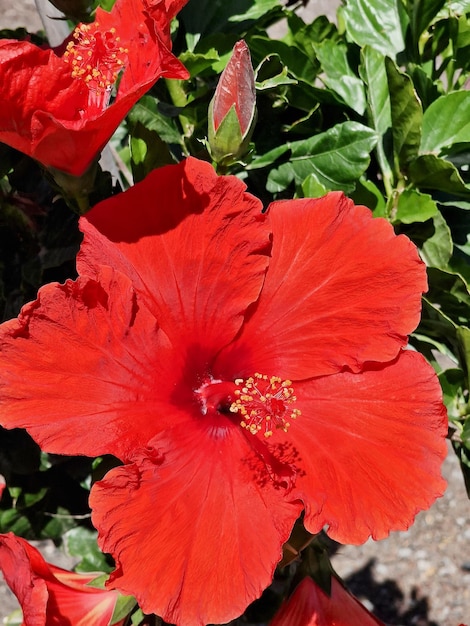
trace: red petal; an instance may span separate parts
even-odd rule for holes
[[[116,570],[111,576],[111,587],[134,594],[144,611],[160,615],[168,622],[188,626],[202,626],[209,623],[225,623],[240,614],[263,590],[271,581],[275,566],[281,557],[281,550],[300,511],[299,503],[289,504],[285,502],[286,488],[279,484],[275,485],[262,462],[253,452],[239,428],[209,429],[193,425],[190,429],[174,431],[153,441],[153,456],[143,456],[133,464],[113,469],[104,479],[93,486],[90,499],[95,527],[99,529],[99,543],[103,550],[112,554],[117,564]]]
[[[447,418],[441,399],[442,395],[436,375],[420,354],[405,350],[393,364],[368,368],[359,374],[345,372],[296,385],[297,407],[303,412],[291,427],[286,437],[297,450],[301,458],[296,493],[306,504],[305,527],[314,534],[327,524],[327,532],[333,539],[346,544],[360,544],[371,535],[375,539],[383,539],[392,530],[407,530],[418,511],[426,509],[444,492],[446,484],[439,473],[446,451]]]
[[[39,553],[22,539],[16,537],[11,533],[0,535],[0,568],[7,584],[16,596],[22,607],[25,626],[46,626],[46,610],[48,595],[47,587],[43,575],[47,570],[47,566]]]
[[[320,199],[279,202],[272,204],[267,218],[273,231],[273,251],[268,273],[256,310],[245,325],[240,339],[224,356],[224,362],[236,362],[242,375],[251,375],[254,371],[281,376],[294,380],[341,371],[345,366],[357,372],[365,361],[387,361],[394,358],[419,320],[422,292],[427,288],[425,266],[419,259],[415,246],[404,236],[395,236],[392,226],[383,219],[374,218],[366,207],[358,207],[340,193],[334,192]]]
[[[64,285],[50,284],[40,290],[37,301],[25,306],[18,318],[0,326],[1,399],[0,404],[1,423],[8,428],[25,427],[39,444],[48,451],[66,454],[83,454],[91,456],[109,453],[125,459],[136,446],[143,445],[162,428],[181,419],[187,419],[187,414],[174,405],[170,416],[168,409],[168,398],[183,367],[177,355],[168,353],[167,341],[159,331],[155,319],[138,300],[128,278],[108,268],[103,268],[96,281],[84,277]]]
[[[336,578],[332,577],[331,595],[329,597],[311,578],[306,577],[300,583],[289,598],[282,606],[270,624],[270,626],[385,626],[377,619],[355,598],[346,590]]]
[[[235,336],[241,325],[246,308],[257,298],[263,282],[268,261],[269,230],[261,213],[261,202],[245,192],[246,186],[234,177],[217,177],[210,164],[190,158],[179,164],[155,170],[143,181],[122,194],[113,197],[96,206],[80,223],[85,236],[78,259],[79,272],[93,275],[98,265],[111,265],[129,276],[174,347],[184,354],[190,349],[204,347],[204,352],[214,355]]]
[[[41,554],[25,540],[8,533],[0,536],[0,567],[7,583],[19,600],[23,613],[25,626],[45,626],[49,624],[70,624],[74,626],[108,626],[114,610],[118,596],[117,593],[86,586],[89,581],[96,576],[75,574],[46,563]]]

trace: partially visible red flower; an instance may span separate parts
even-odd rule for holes
[[[0,500],[1,500],[3,493],[6,487],[6,483],[5,479],[1,474],[0,476]]]
[[[27,41],[0,40],[0,141],[28,154],[46,166],[55,168],[74,175],[81,175],[91,164],[136,101],[162,76],[170,78],[186,78],[188,74],[183,66],[170,52],[169,26],[171,19],[187,0],[117,0],[110,14],[99,7],[93,24],[80,24],[61,51],[40,48]],[[119,86],[113,95],[119,77]]]
[[[109,626],[119,596],[117,592],[100,589],[88,585],[98,574],[77,574],[55,566],[46,562],[38,550],[32,546],[25,540],[10,533],[0,535],[0,567],[6,582],[18,599],[23,612],[23,626]],[[123,626],[125,619],[115,622],[116,626]]]
[[[269,626],[384,626],[384,624],[372,615],[355,597],[351,595],[334,576],[331,580],[331,594],[327,595],[311,578],[306,577],[300,583],[289,598],[281,607],[271,622]]]
[[[237,615],[268,586],[296,519],[303,508],[306,531],[317,534],[324,526],[331,537],[343,543],[361,543],[371,535],[380,540],[392,530],[407,529],[418,510],[426,509],[446,488],[439,471],[446,452],[447,421],[437,376],[419,353],[403,349],[420,316],[420,296],[427,286],[425,268],[414,245],[404,235],[396,236],[390,224],[336,192],[322,198],[274,202],[264,214],[260,203],[236,177],[217,177],[209,164],[192,159],[155,171],[134,187],[95,206],[80,223],[84,238],[77,261],[78,280],[43,286],[36,301],[25,306],[19,317],[0,326],[0,422],[8,428],[24,426],[46,451],[68,454],[115,455],[124,462],[92,487],[90,502],[101,548],[117,560],[108,585],[135,596],[144,610],[180,626],[225,623]]]

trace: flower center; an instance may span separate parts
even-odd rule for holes
[[[246,379],[236,379],[234,383],[237,387],[234,392],[236,398],[230,406],[230,411],[239,414],[242,419],[240,425],[254,435],[263,430],[264,437],[268,438],[273,435],[273,429],[280,429],[287,433],[290,426],[290,420],[294,420],[301,414],[300,410],[291,406],[297,400],[291,381],[282,379],[276,376],[269,377],[256,372],[253,377]]]
[[[119,72],[126,66],[128,50],[119,45],[120,39],[116,34],[116,29],[100,30],[98,22],[91,24],[82,24],[77,27],[73,34],[74,41],[69,42],[63,57],[65,61],[71,65],[72,71],[72,77],[82,80],[92,92],[102,97],[106,95],[109,102],[111,89],[117,79]]]

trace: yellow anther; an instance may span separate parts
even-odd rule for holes
[[[234,391],[235,400],[230,406],[230,412],[240,414],[243,418],[240,425],[252,434],[258,434],[262,429],[265,438],[272,437],[275,429],[287,432],[291,424],[290,420],[294,420],[302,413],[291,405],[297,400],[290,380],[283,380],[277,376],[269,376],[256,372],[253,376],[246,379],[236,379],[235,383],[238,388]]]

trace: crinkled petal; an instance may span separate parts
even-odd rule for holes
[[[296,384],[297,406],[302,413],[285,436],[298,453],[297,496],[304,501],[306,510],[304,524],[308,531],[316,533],[326,526],[328,535],[343,544],[360,544],[369,538],[382,539],[393,530],[407,530],[418,512],[427,508],[444,492],[446,484],[439,473],[446,453],[447,418],[438,381],[433,370],[417,352],[405,351],[392,363],[385,366],[370,366],[358,374],[346,372]]]
[[[43,626],[55,624],[68,624],[75,626],[108,626],[112,616],[118,596],[118,593],[87,586],[88,581],[97,576],[75,574],[47,563],[39,552],[25,540],[9,533],[0,536],[0,569],[3,573],[6,582],[18,598],[23,612],[24,626]]]
[[[208,163],[189,158],[180,164],[155,170],[143,181],[130,189],[99,204],[80,222],[85,236],[78,259],[78,272],[92,276],[100,265],[111,265],[128,275],[174,347],[186,353],[188,346],[204,346],[204,350],[214,355],[235,337],[242,323],[246,309],[258,296],[263,283],[268,262],[270,232],[261,213],[261,202],[245,192],[246,186],[234,177],[218,177]]]
[[[40,554],[24,540],[10,533],[0,536],[0,568],[7,584],[16,596],[23,610],[24,626],[46,626],[46,610],[48,598],[48,590],[43,576],[47,573],[47,567]]]
[[[275,566],[281,557],[281,550],[301,509],[299,503],[287,503],[288,487],[274,482],[263,462],[253,451],[241,430],[233,424],[222,428],[201,424],[185,429],[178,429],[156,438],[148,449],[135,463],[110,470],[104,479],[93,486],[90,499],[93,523],[99,532],[99,544],[104,551],[112,554],[116,561],[116,570],[110,577],[111,587],[134,595],[145,612],[156,613],[169,622],[181,626],[201,626],[211,623],[225,623],[240,614],[263,590],[271,581]]]
[[[245,324],[240,339],[222,356],[220,364],[237,362],[240,375],[249,375],[256,371],[295,380],[341,371],[345,366],[357,372],[368,360],[384,362],[394,358],[418,323],[421,309],[421,295],[427,284],[424,264],[420,260],[415,246],[404,236],[396,236],[391,225],[383,219],[373,218],[370,210],[355,205],[341,193],[333,192],[323,198],[276,202],[269,207],[268,220],[273,232],[272,258],[260,298],[252,316]]]
[[[182,375],[183,363],[170,348],[155,319],[138,299],[128,278],[106,266],[97,275],[98,281],[81,276],[76,282],[68,281],[63,285],[49,284],[40,290],[36,301],[25,306],[18,318],[0,326],[0,421],[6,428],[25,427],[43,449],[54,453],[96,455],[109,453],[125,460],[135,447],[144,445],[161,429],[187,418],[187,414],[175,405],[169,413],[168,404],[176,382]]]
[[[331,581],[331,594],[327,595],[311,578],[307,577],[301,581],[287,601],[283,604],[269,626],[385,626],[377,619],[355,598],[351,595],[334,576]]]

